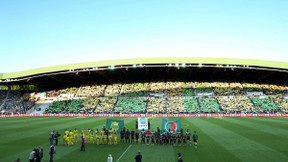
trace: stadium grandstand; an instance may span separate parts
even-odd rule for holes
[[[221,114],[274,113],[288,113],[288,63],[280,62],[255,60],[237,59],[195,58],[148,58],[146,59],[133,59],[102,61],[42,68],[18,72],[0,74],[0,105],[2,114],[20,114],[33,113],[56,114],[201,114],[214,113]]]

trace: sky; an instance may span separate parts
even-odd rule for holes
[[[0,4],[0,73],[12,72],[57,65],[94,61],[133,58],[174,57],[240,58],[288,62],[288,0],[283,0],[167,0],[106,0],[51,0],[47,1],[31,0],[27,1],[19,0],[2,0]]]

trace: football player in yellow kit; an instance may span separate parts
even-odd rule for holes
[[[82,127],[81,134],[81,136],[85,137],[85,131]]]
[[[113,133],[113,129],[112,131],[111,127],[108,133],[109,143],[110,145],[113,144],[112,137]]]
[[[69,133],[69,132],[66,128],[65,133],[66,137]]]
[[[104,137],[105,133],[104,129],[101,130],[100,144],[104,144],[104,140],[105,136]]]
[[[74,139],[75,143],[77,143],[78,137],[78,131],[75,127],[74,134]]]
[[[88,127],[88,131],[87,142],[91,141],[90,140],[91,136],[90,132],[91,134],[91,131]]]
[[[100,134],[98,133],[100,133],[98,129],[95,131],[96,139],[96,144],[99,145],[100,143]]]
[[[66,137],[65,141],[68,147],[69,145],[70,147],[70,140],[69,133]]]
[[[67,145],[67,144],[66,140],[67,136],[68,135],[64,134],[63,139],[63,144],[66,145]]]
[[[115,128],[113,132],[114,144],[117,144],[117,134]]]
[[[70,129],[69,139],[70,137],[69,141],[70,145],[73,145],[75,143],[73,141],[75,140],[73,139],[74,137],[73,133]]]
[[[90,134],[90,143],[93,143],[94,145],[94,130],[91,129]]]

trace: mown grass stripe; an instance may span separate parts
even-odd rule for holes
[[[269,118],[263,117],[265,118],[257,117],[253,117],[251,118],[239,118],[238,120],[250,121],[254,123],[262,124],[263,125],[272,126],[277,128],[288,129],[288,120],[283,120],[276,118]]]
[[[199,124],[199,121],[203,121],[201,123],[201,129],[205,132],[211,137],[228,150],[233,154],[243,161],[285,161],[288,159],[286,155],[279,152],[253,140],[246,138],[246,137],[232,131],[233,129],[234,128],[229,129],[224,127],[225,124],[220,123],[216,123],[214,118],[196,118],[199,119],[194,121]],[[244,131],[246,130],[241,130]],[[258,134],[253,134],[256,135]]]
[[[252,119],[246,118],[247,119],[231,118],[223,118],[219,120],[230,122],[231,126],[236,125],[234,124],[241,126],[248,127],[253,129],[259,131],[272,135],[274,135],[280,137],[288,138],[288,125],[285,127],[281,128],[274,126],[277,124],[268,124],[268,125]],[[215,119],[218,120],[220,119]]]
[[[213,120],[213,123],[223,127],[242,136],[252,140],[256,142],[266,146],[274,150],[276,150],[286,155],[288,155],[288,151],[286,147],[287,143],[288,143],[288,139],[287,134],[288,136],[288,131],[276,128],[274,128],[270,126],[265,126],[255,123],[243,120],[239,121],[239,119],[233,118],[224,118],[220,119],[217,119]]]
[[[198,135],[199,135],[198,147],[196,150],[193,145],[193,140],[192,142],[192,146],[187,154],[193,158],[193,161],[240,161],[240,159],[236,156],[230,152],[231,151],[219,144],[217,140],[213,138],[203,130],[202,124],[202,120],[200,120],[197,118],[185,118],[184,122],[182,122],[182,125],[186,125],[183,127],[185,132],[188,128],[192,134],[194,130],[196,130]],[[182,149],[187,149],[185,148],[181,148],[181,146],[179,150],[176,151],[181,152]],[[224,155],[226,156],[221,156]]]
[[[32,148],[37,146],[40,144],[44,145],[42,146],[47,146],[47,150],[48,149],[49,143],[48,139],[50,131],[51,130],[56,129],[54,130],[59,130],[62,135],[61,130],[64,132],[65,128],[70,128],[73,124],[73,128],[87,122],[87,121],[83,120],[84,121],[71,122],[71,120],[67,119],[67,122],[69,122],[69,124],[65,123],[62,122],[64,121],[59,121],[60,124],[52,125],[50,129],[43,128],[40,126],[37,131],[24,130],[18,133],[18,136],[9,136],[9,132],[8,131],[8,136],[4,139],[8,139],[10,140],[0,141],[2,147],[3,146],[9,147],[11,144],[11,140],[14,145],[18,145],[19,147],[19,144],[25,143],[27,150],[30,150],[30,149],[27,148]],[[0,157],[2,158],[8,157],[11,155],[17,155],[20,149],[16,148],[12,151],[8,152],[4,155]],[[102,120],[106,120],[103,118],[99,118],[95,119],[89,120],[88,119],[88,123],[93,122],[97,123],[97,121]],[[62,141],[61,138],[60,136],[60,141]],[[24,152],[27,153],[27,152],[28,151]]]

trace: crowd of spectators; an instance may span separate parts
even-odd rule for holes
[[[157,82],[151,82],[150,85],[150,91],[151,93],[155,93],[164,94],[165,92],[166,86],[166,82],[163,82],[159,81]]]
[[[100,101],[94,112],[95,113],[113,113],[113,110],[115,105],[117,101],[117,98],[113,97],[107,97],[109,98],[104,98],[100,99]]]
[[[114,111],[114,112],[119,113],[126,113],[124,114],[131,113],[145,113],[147,104],[147,99],[143,98],[134,98],[120,97],[122,98],[118,98],[118,100],[115,106]]]
[[[213,89],[215,95],[220,96],[238,95],[243,95],[244,93],[244,91],[242,85],[239,83],[235,83],[219,82],[213,82],[210,84]]]
[[[201,111],[201,112],[206,113],[219,113],[221,112],[219,106],[219,104],[218,104],[216,99],[212,97],[201,97],[199,98],[198,99],[199,103]]]
[[[76,93],[78,89],[77,87],[68,87],[70,88],[61,89],[60,92],[62,94],[70,94],[74,96],[75,96]]]
[[[184,107],[184,105],[183,98],[177,97],[170,97],[167,99],[167,103],[166,105],[167,109],[166,113],[169,114],[174,114],[183,113],[185,112]]]
[[[185,97],[184,99],[183,97],[184,107],[184,111],[187,113],[198,113],[200,112],[199,105],[197,99],[198,98]]]
[[[246,92],[259,92],[263,91],[260,84],[250,83],[242,83],[242,85]]]
[[[89,98],[84,101],[83,106],[79,111],[81,113],[85,114],[89,114],[96,113],[95,111],[98,104],[99,104],[100,100],[100,99],[96,97],[91,97],[93,98]]]
[[[91,87],[90,86],[86,86],[84,85],[80,87],[79,88],[77,92],[76,97],[91,97],[92,96],[91,91]]]
[[[45,113],[115,113],[166,113],[170,114],[175,113],[245,113],[262,112],[264,113],[287,112],[288,107],[288,103],[284,96],[287,95],[288,86],[268,84],[238,83],[216,82],[188,82],[170,81],[154,81],[142,83],[124,83],[83,85],[79,87],[74,87],[57,90],[53,90],[46,92],[46,97],[57,97],[56,101],[46,109]],[[1,108],[6,111],[25,113],[34,106],[35,101],[28,97],[21,91],[11,91],[5,102],[8,90],[0,91],[0,104],[4,103]],[[71,98],[61,98],[61,94],[68,94],[74,96]],[[262,93],[249,93],[250,97],[246,97],[246,92],[260,92]],[[82,97],[86,99],[80,99],[76,97]],[[207,95],[210,97],[203,97]]]
[[[0,90],[0,105],[2,105],[2,104],[6,98],[8,91],[9,90]]]
[[[196,93],[212,93],[213,91],[212,90],[209,82],[195,82]]]
[[[130,97],[148,97],[149,85],[149,83],[129,83],[131,84],[125,83],[127,84],[123,84],[122,90],[121,92],[121,96]]]
[[[167,96],[182,96],[182,90],[185,84],[185,82],[168,81],[167,81],[166,84],[166,90]]]
[[[84,101],[86,101],[83,99],[79,99],[81,100],[68,100],[58,101],[54,101],[45,111],[45,113],[75,113],[75,114],[80,113],[80,109],[82,109]]]
[[[218,97],[218,101],[220,105],[223,110],[223,112],[228,114],[231,113],[250,113],[255,112],[255,109],[253,104],[249,98],[245,96],[235,96],[231,97]]]
[[[283,93],[287,93],[288,90],[288,86],[277,85],[273,84],[261,84],[262,89],[263,89],[265,94],[270,95],[280,94]]]
[[[147,113],[154,113],[152,114],[161,113],[165,113],[166,109],[165,111],[166,107],[165,109],[165,98],[161,97],[160,98],[158,97],[151,97],[150,96],[149,101],[147,105],[147,110],[146,108]]]
[[[30,110],[35,104],[35,100],[30,98],[29,94],[22,91],[10,91],[5,93],[3,93],[1,99],[3,96],[2,103],[1,101],[2,108],[5,112],[14,113],[19,113],[24,114]],[[7,94],[8,93],[8,97]],[[7,98],[6,97],[7,95]]]
[[[288,113],[288,100],[284,99],[283,95],[271,95],[269,96],[272,101],[276,104],[276,106],[280,108],[282,112],[287,113]]]
[[[255,108],[257,112],[269,113],[273,113],[278,112],[279,109],[275,104],[269,97],[265,97],[261,98],[258,96],[254,96],[250,97],[250,98],[254,104]]]
[[[113,96],[117,94],[120,94],[122,86],[122,84],[118,83],[113,83],[115,84],[111,84],[107,85],[105,92],[105,96]]]
[[[97,97],[104,96],[105,88],[106,88],[106,84],[95,84],[91,85],[84,85],[80,87],[79,88],[76,95],[78,97],[89,97],[87,98],[93,97]]]

